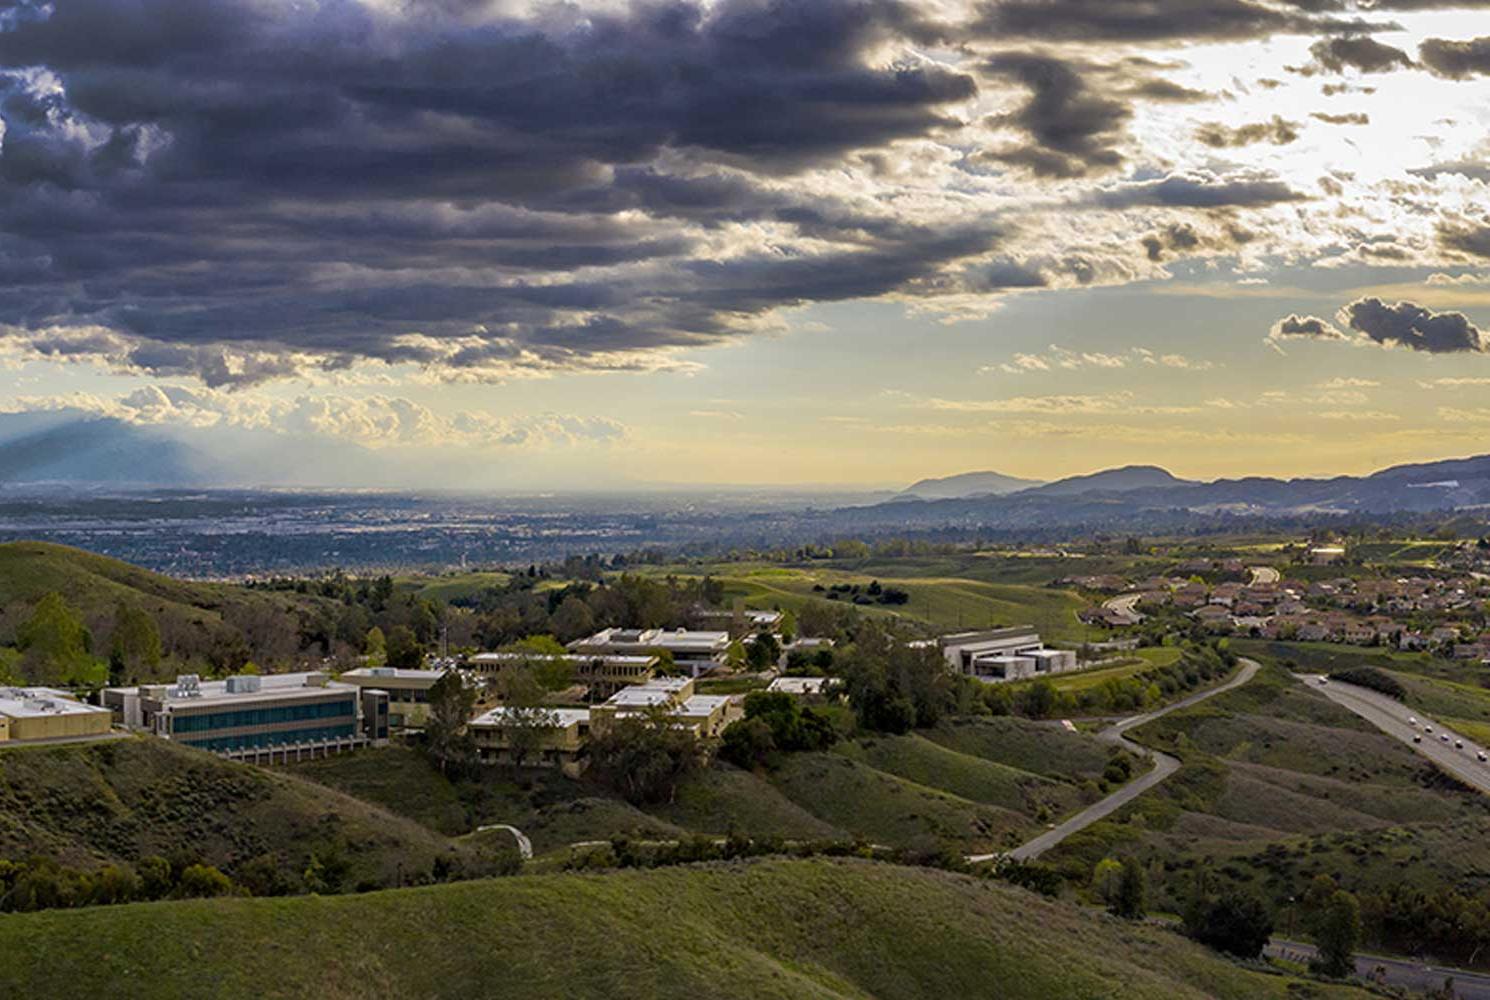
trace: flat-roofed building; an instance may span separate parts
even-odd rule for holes
[[[226,755],[259,760],[287,758],[288,753],[316,755],[352,748],[379,739],[379,713],[366,717],[363,708],[387,700],[381,689],[362,690],[354,685],[330,681],[324,672],[303,672],[286,674],[233,676],[221,681],[202,681],[195,675],[181,675],[173,686],[161,684],[104,689],[103,702],[124,725],[173,741]]]
[[[800,696],[819,695],[823,694],[828,685],[832,683],[832,679],[827,677],[804,677],[782,676],[772,680],[767,689],[772,692],[781,692]]]
[[[589,709],[569,708],[520,709],[501,706],[479,715],[468,724],[480,761],[495,764],[518,764],[520,753],[522,765],[557,768],[571,777],[579,777],[587,764],[585,752],[590,737],[591,713]],[[537,729],[530,743],[518,734],[524,729]],[[515,754],[514,747],[519,744],[526,744]]]
[[[691,729],[702,738],[711,739],[719,736],[730,723],[743,716],[743,708],[740,699],[730,696],[696,694],[693,679],[668,677],[618,691],[612,698],[591,710],[591,721],[596,730],[602,730],[617,719],[654,710],[664,713],[680,724]]]
[[[736,609],[703,609],[695,611],[692,616],[693,620],[705,627],[725,629],[732,637],[738,638],[745,635],[762,632],[777,632],[785,618],[782,611],[740,608]]]
[[[1044,646],[1038,632],[1031,627],[1012,627],[950,634],[920,644],[929,646],[934,643],[952,670],[990,682],[1024,679],[1050,674],[1061,673],[1076,669],[1077,659],[1074,651],[1049,649]]]
[[[364,690],[380,690],[387,693],[389,727],[393,729],[421,728],[427,723],[429,714],[429,691],[448,671],[435,669],[406,669],[381,666],[359,668],[341,673],[337,680]]]
[[[497,675],[503,671],[549,659],[561,660],[571,667],[575,681],[587,686],[593,699],[604,700],[623,687],[645,683],[653,678],[660,660],[656,655],[646,654],[638,655],[569,653],[561,656],[549,656],[516,652],[475,653],[467,662],[473,670],[484,675]]]
[[[696,676],[723,664],[731,641],[728,631],[717,631],[609,628],[568,644],[569,651],[582,655],[656,655],[667,652],[676,665],[687,669]]]
[[[113,716],[107,708],[86,704],[63,691],[42,687],[0,687],[0,742],[12,742],[85,737],[106,734],[112,726]]]

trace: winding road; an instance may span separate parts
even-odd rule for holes
[[[1268,566],[1256,566],[1248,568],[1251,575],[1250,584],[1254,586],[1280,583],[1281,575],[1278,569]]]
[[[1197,692],[1157,710],[1124,719],[1097,734],[1097,738],[1120,747],[1138,756],[1151,758],[1155,765],[1150,771],[1044,833],[1006,853],[1015,860],[1032,860],[1059,844],[1073,834],[1110,815],[1168,778],[1180,768],[1180,761],[1172,756],[1146,748],[1127,739],[1124,733],[1173,712],[1196,704],[1249,682],[1260,668],[1258,662],[1242,658],[1240,669],[1230,679],[1214,687]],[[973,863],[994,860],[1003,854],[993,853],[967,857]]]

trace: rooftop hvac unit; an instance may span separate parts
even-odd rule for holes
[[[261,690],[261,677],[254,675],[240,675],[229,677],[226,682],[226,691],[231,694],[241,694],[257,692]]]
[[[199,676],[195,674],[184,674],[177,677],[173,696],[182,698],[199,697],[201,693]]]
[[[370,667],[369,674],[373,676],[396,676],[397,672],[396,668],[384,666]]]

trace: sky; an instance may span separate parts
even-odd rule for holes
[[[1391,464],[1490,451],[1490,0],[844,0],[558,3],[511,0],[198,0],[0,0],[0,414],[48,411],[121,420],[223,450],[268,444],[292,480],[350,486],[376,459],[382,486],[406,478],[491,489],[737,484],[896,487],[923,477],[987,469],[1044,480],[1132,462],[1160,464],[1185,477],[1358,474]]]

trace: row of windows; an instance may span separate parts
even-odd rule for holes
[[[336,700],[258,708],[245,708],[205,713],[173,715],[172,732],[176,734],[202,732],[224,729],[272,725],[280,723],[343,717],[356,714],[354,702],[350,697]]]
[[[256,733],[225,737],[181,740],[184,744],[213,751],[225,751],[287,745],[297,743],[316,743],[333,739],[355,736],[355,725],[345,724],[267,733]]]

